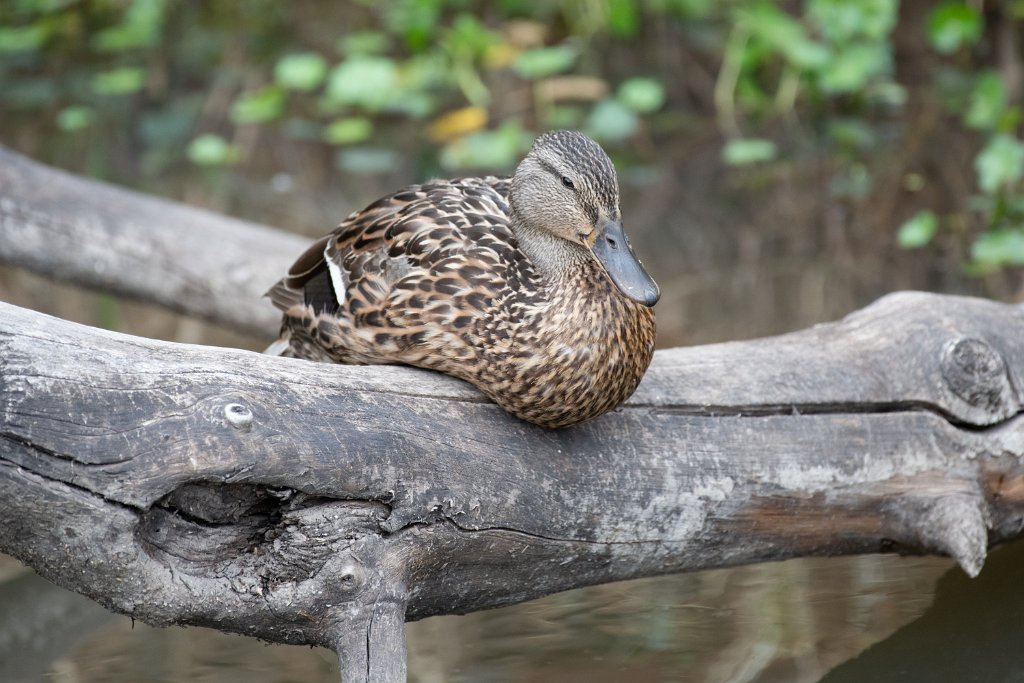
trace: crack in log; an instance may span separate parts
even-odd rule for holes
[[[143,512],[144,508],[106,496],[95,490],[69,480],[57,478],[33,468],[28,467],[11,459],[0,448],[0,463],[32,474],[46,481],[64,485],[91,497],[135,513]],[[0,432],[0,440],[12,443],[17,447],[37,452],[61,461],[85,465],[71,456],[62,454],[8,432]]]
[[[686,545],[692,543],[692,539],[678,540],[656,538],[652,539],[609,540],[568,538],[542,534],[504,526],[496,525],[476,528],[463,526],[450,516],[436,521],[408,525],[395,533],[411,529],[418,526],[428,526],[449,523],[454,529],[460,533],[480,535],[490,532],[505,533],[520,536],[528,539],[594,548],[602,546],[617,547],[635,547],[655,545],[670,546]]]
[[[981,425],[964,421],[939,405],[923,401],[908,400],[893,402],[873,402],[853,403],[847,402],[733,405],[728,406],[695,404],[669,406],[664,404],[629,402],[621,408],[651,409],[654,413],[702,417],[722,417],[753,418],[777,416],[826,415],[857,415],[923,412],[933,414],[958,429],[970,432],[982,432],[1005,424],[1024,414],[1024,409],[995,422]]]
[[[90,463],[79,459],[73,455],[59,452],[37,443],[21,435],[5,431],[0,431],[0,437],[16,443],[36,452],[83,469],[95,468],[99,469],[108,468],[113,465],[120,465],[129,464],[137,460],[143,454],[155,450],[155,446],[148,450],[129,454],[121,458],[113,459]],[[131,430],[103,432],[103,436],[110,436],[127,435]],[[79,423],[66,420],[57,420],[55,421],[84,426]],[[178,443],[187,439],[183,439],[172,442],[164,442],[163,447],[172,443]],[[65,432],[65,436],[82,436],[69,432]],[[32,469],[24,464],[19,465],[26,469]]]
[[[78,460],[73,456],[59,452],[36,443],[24,437],[10,432],[2,431],[0,434],[0,438],[13,443],[25,449],[39,453],[57,460],[78,464],[85,464]],[[11,462],[12,465],[19,466],[25,469],[31,469],[17,463]],[[0,457],[6,459],[1,452]]]
[[[143,509],[105,496],[89,488],[67,481],[51,477],[36,470],[29,469],[7,458],[0,449],[0,466],[15,468],[39,479],[57,485],[61,485],[105,504],[109,504],[137,516],[143,513]],[[1,433],[0,438],[6,438]]]

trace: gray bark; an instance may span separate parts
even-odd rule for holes
[[[1024,395],[1024,309],[982,300],[911,293],[890,296],[840,322],[770,339],[660,351],[635,396],[616,412],[569,430],[549,431],[515,420],[459,380],[409,368],[328,366],[243,352],[159,342],[96,330],[0,303],[0,546],[55,582],[150,624],[199,624],[279,642],[319,644],[339,651],[345,681],[404,681],[403,620],[490,608],[592,583],[800,556],[888,551],[951,554],[970,575],[979,571],[989,546],[1024,535]],[[10,178],[44,174],[13,192],[6,176],[0,183],[0,257],[157,301],[180,299],[180,310],[245,322],[257,309],[238,314],[241,297],[255,298],[302,246],[238,223],[235,234],[219,219],[90,184],[63,196],[61,187],[85,183],[30,164]],[[235,275],[223,275],[224,253],[203,262],[196,253],[210,249],[213,225],[227,231]],[[161,233],[213,220],[173,245],[162,236],[135,253],[143,226]],[[114,235],[108,249],[82,246],[80,236]]]

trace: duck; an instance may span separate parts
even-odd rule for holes
[[[613,164],[599,144],[581,132],[561,130],[541,133],[509,179],[492,176],[436,180],[404,187],[349,215],[340,226],[311,245],[266,295],[282,313],[281,333],[266,353],[317,361],[351,364],[403,364],[442,372],[469,382],[509,414],[542,427],[556,429],[587,421],[617,408],[633,393],[652,360],[656,331],[653,307],[661,296],[658,286],[633,251],[620,218],[618,179]]]

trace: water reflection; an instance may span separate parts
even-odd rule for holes
[[[410,678],[425,683],[444,681],[555,681],[597,683],[626,680],[723,682],[818,681],[824,673],[921,614],[930,604],[935,580],[950,566],[948,561],[873,556],[837,559],[810,559],[669,577],[589,588],[502,610],[428,620],[410,638],[416,668]],[[449,650],[453,641],[458,643],[455,656]]]
[[[934,604],[923,616],[846,664],[838,667],[823,679],[823,683],[858,683],[869,680],[876,683],[930,683],[936,681],[953,681],[975,683],[1019,683],[1024,681],[1024,657],[1021,653],[1021,628],[1024,623],[1024,593],[1021,589],[1021,568],[1024,564],[1024,542],[1018,542],[993,551],[986,561],[985,569],[977,579],[970,579],[960,571],[950,571],[939,580]]]
[[[808,559],[606,585],[560,594],[519,606],[458,617],[435,618],[409,625],[410,680],[416,683],[518,681],[553,681],[597,683],[628,680],[751,683],[818,681],[824,674],[923,614],[930,604],[936,579],[951,566],[945,559],[872,556],[854,558]],[[202,629],[155,629],[109,614],[85,600],[61,590],[25,571],[0,584],[0,612],[7,620],[0,628],[0,677],[1,681],[96,682],[149,681],[168,683],[226,682],[263,683],[338,681],[333,655],[325,650],[260,644],[255,640]],[[979,581],[970,582],[954,568],[941,583],[959,590],[990,590],[989,567]],[[830,681],[883,680],[860,671],[847,678],[826,678]],[[932,611],[896,636],[931,618]],[[886,649],[890,640],[864,654]]]
[[[6,683],[30,682],[44,679],[48,673],[53,673],[55,664],[86,634],[101,631],[102,627],[117,617],[90,600],[76,594],[59,589],[30,572],[16,570],[13,562],[0,563],[0,679]]]

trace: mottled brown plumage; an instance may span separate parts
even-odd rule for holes
[[[652,357],[655,329],[652,307],[658,297],[657,287],[635,258],[619,222],[617,181],[610,161],[598,145],[577,132],[560,131],[541,135],[511,180],[491,177],[436,181],[404,188],[349,216],[335,231],[315,243],[268,294],[284,314],[281,337],[268,351],[290,356],[345,363],[400,363],[438,370],[468,381],[513,415],[545,427],[562,427],[595,417],[619,405],[633,393]]]

